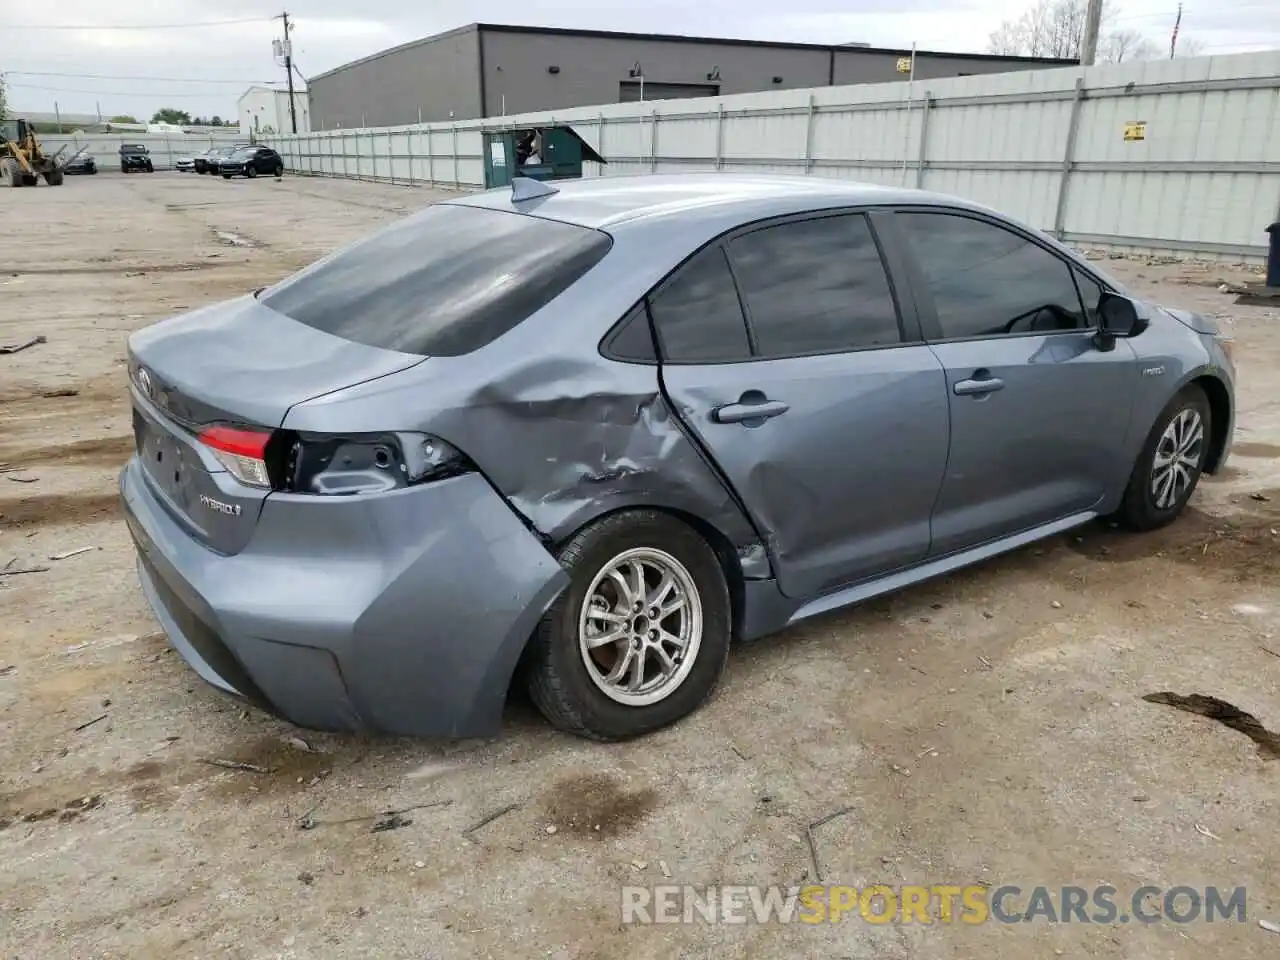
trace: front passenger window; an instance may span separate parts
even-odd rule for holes
[[[903,212],[898,218],[924,275],[941,328],[942,339],[968,339],[1076,330],[1089,326],[1068,264],[1042,247],[1009,230],[975,218],[946,213]]]

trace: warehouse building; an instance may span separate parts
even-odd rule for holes
[[[311,127],[316,130],[480,118],[607,103],[725,95],[769,90],[884,82],[904,79],[899,62],[911,52],[852,44],[833,46],[482,24],[473,25],[395,47],[310,78]],[[915,77],[924,79],[1070,66],[1078,61],[922,51],[916,54]]]

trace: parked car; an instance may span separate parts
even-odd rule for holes
[[[94,157],[86,151],[81,151],[76,154],[64,165],[63,170],[65,174],[83,174],[92,175],[98,172]]]
[[[195,160],[194,156],[181,156],[176,159],[175,168],[178,172],[190,172],[194,170]]]
[[[1104,516],[1138,532],[1173,522],[1205,473],[1221,471],[1230,449],[1235,402],[1231,343],[1209,317],[1144,302],[1063,244],[986,208],[945,196],[827,179],[694,175],[568,180],[557,187],[517,178],[514,188],[441,201],[259,292],[134,332],[128,350],[136,450],[120,479],[145,594],[176,649],[205,681],[308,727],[456,737],[493,733],[514,676],[555,726],[603,741],[644,734],[690,714],[716,687],[733,638],[751,638],[967,565]]]
[[[122,144],[119,149],[120,167],[122,173],[128,173],[136,171],[143,171],[149,173],[154,172],[154,166],[147,147],[141,144]]]
[[[260,175],[282,176],[284,168],[283,160],[277,152],[270,148],[258,146],[248,146],[220,159],[219,172],[224,179],[230,179],[234,176],[244,176],[252,179]]]
[[[213,147],[192,159],[195,172],[199,173],[216,174],[218,170],[218,165],[223,158],[249,145],[245,144],[233,144]]]

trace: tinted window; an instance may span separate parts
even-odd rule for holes
[[[979,220],[948,214],[905,213],[899,216],[932,295],[944,338],[967,338],[1068,330],[1086,326],[1070,267],[1055,255],[1013,232]]]
[[[1098,308],[1104,289],[1099,283],[1079,270],[1074,270],[1075,276],[1089,326],[1095,326],[1098,322]]]
[[[651,309],[664,357],[673,362],[716,362],[747,359],[751,355],[745,323],[731,272],[722,248],[715,246],[706,249],[689,261],[651,301]]]
[[[642,305],[633,310],[607,341],[605,348],[608,355],[618,359],[636,362],[653,363],[657,360],[647,315]]]
[[[471,352],[511,329],[566,289],[606,254],[612,241],[602,232],[554,221],[473,207],[441,204],[429,208],[319,262],[264,292],[261,298],[265,305],[309,326],[362,344],[415,354],[450,356]]]
[[[831,217],[788,223],[755,231],[732,241],[730,252],[746,304],[759,355],[766,357],[831,352],[901,343],[896,307],[879,252],[865,217],[858,215]]]

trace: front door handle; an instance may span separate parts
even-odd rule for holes
[[[779,401],[770,401],[760,391],[746,391],[737,402],[731,403],[715,408],[712,413],[713,422],[724,424],[762,422],[786,413],[790,409],[789,404]]]
[[[1005,384],[1003,380],[990,376],[989,371],[982,369],[974,372],[973,378],[956,381],[953,387],[953,392],[958,396],[981,396],[1004,389]]]

